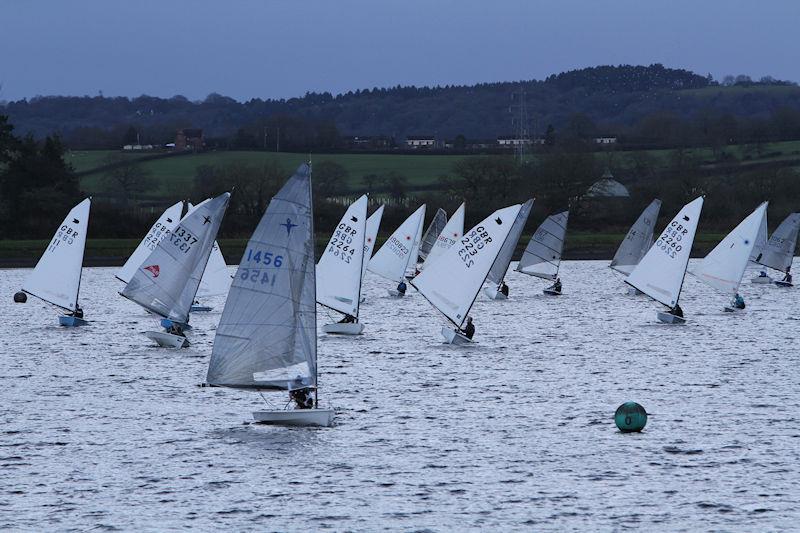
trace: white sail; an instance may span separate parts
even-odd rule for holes
[[[419,260],[419,251],[423,236],[425,214],[423,212],[413,244],[411,252],[409,256],[407,266],[406,264],[405,276],[412,277],[416,274]]]
[[[423,269],[428,265],[433,263],[436,258],[440,256],[447,250],[462,238],[464,231],[465,205],[463,202],[454,213],[440,233],[434,245],[422,266]]]
[[[767,215],[766,213],[762,220],[754,247],[750,257],[750,261],[757,263],[757,259],[759,259],[759,255],[763,253],[764,248],[766,247],[768,240],[768,226]]]
[[[569,210],[550,216],[539,226],[528,244],[516,269],[520,272],[545,279],[553,280],[557,278],[567,227]]]
[[[372,254],[379,230],[383,212],[384,210],[384,205],[381,205],[374,213],[367,218],[365,234],[364,252],[362,268],[362,277],[366,273]]]
[[[764,202],[738,225],[690,272],[700,280],[722,293],[733,298],[737,293],[751,253],[756,241],[761,224],[765,217],[768,203]]]
[[[197,292],[203,272],[207,264],[214,241],[229,201],[230,193],[225,193],[215,198],[201,204],[185,216],[169,235],[157,244],[156,248],[139,267],[133,277],[120,294],[154,313],[179,323],[187,324],[189,312]]]
[[[513,226],[487,277],[487,280],[499,286],[508,272],[507,271],[528,218],[534,201],[532,199],[523,204],[513,224]]]
[[[197,296],[204,298],[226,294],[232,282],[232,278],[228,267],[217,241],[214,241],[209,259],[202,277],[200,285],[197,292]]]
[[[316,385],[316,321],[313,213],[311,190],[310,167],[304,163],[272,199],[247,245],[229,293],[216,333],[206,381],[212,385],[251,389],[291,389]]]
[[[702,207],[704,198],[699,197],[683,207],[662,232],[651,248],[625,280],[625,282],[659,302],[671,308],[678,302]]]
[[[439,208],[435,214],[433,219],[424,234],[419,249],[419,261],[423,263],[430,252],[447,222],[447,214],[443,209]]]
[[[165,210],[153,225],[123,266],[116,272],[115,276],[124,283],[128,283],[135,273],[138,268],[147,257],[155,248],[158,243],[179,223],[183,207],[183,202],[179,201]]]
[[[654,199],[641,214],[625,236],[610,264],[611,268],[625,275],[629,274],[653,244],[654,227],[660,211],[661,203],[660,199]]]
[[[316,272],[316,288],[317,302],[334,310],[357,317],[358,316],[364,254],[368,199],[367,195],[363,195],[348,208],[333,233],[317,265]]]
[[[91,205],[91,199],[87,198],[72,208],[59,227],[36,266],[23,285],[22,290],[47,302],[70,311],[75,311],[78,301],[83,260]]]
[[[370,260],[368,268],[371,272],[398,283],[403,280],[404,274],[410,262],[415,242],[420,233],[420,229],[424,219],[426,206],[423,204],[401,224]]]
[[[522,206],[518,204],[496,211],[465,234],[458,243],[443,254],[438,260],[423,271],[411,282],[424,297],[458,327],[462,326],[489,272],[513,227],[516,218]]]
[[[765,245],[761,246],[759,250],[754,250],[755,257],[751,259],[757,263],[786,273],[790,269],[793,259],[798,237],[798,233],[800,229],[800,213],[793,213],[786,217],[774,232]]]

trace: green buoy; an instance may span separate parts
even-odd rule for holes
[[[645,426],[647,422],[647,414],[644,408],[639,404],[635,402],[626,402],[618,407],[615,413],[614,418],[616,425],[621,432],[640,432]]]

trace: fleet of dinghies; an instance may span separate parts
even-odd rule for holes
[[[492,300],[508,299],[507,273],[535,201],[500,208],[465,233],[465,204],[461,204],[448,221],[446,212],[440,208],[423,234],[426,205],[419,206],[372,256],[384,211],[382,204],[368,217],[369,199],[365,194],[348,206],[319,259],[315,263],[311,166],[303,163],[273,198],[249,241],[233,278],[215,240],[229,203],[230,192],[189,207],[182,218],[183,201],[166,208],[115,276],[126,284],[120,294],[160,318],[164,331],[143,332],[160,347],[187,348],[190,313],[201,309],[197,299],[228,294],[215,336],[206,385],[254,391],[288,391],[294,407],[253,412],[255,421],[280,425],[330,426],[335,411],[320,407],[317,386],[317,304],[340,317],[321,327],[326,334],[362,335],[361,307],[364,276],[368,270],[399,285],[388,294],[396,298],[406,293],[405,276],[412,270],[409,282],[446,321],[440,332],[446,344],[472,344],[475,330],[470,313],[481,290]],[[609,266],[624,276],[624,283],[667,308],[656,313],[658,322],[683,325],[687,320],[679,303],[687,271],[725,297],[723,311],[738,314],[746,308],[739,289],[749,262],[785,273],[776,285],[792,287],[790,270],[800,227],[800,213],[791,213],[767,239],[767,202],[763,202],[689,271],[689,260],[704,201],[703,195],[686,204],[654,239],[661,201],[653,200],[630,228]],[[87,325],[78,300],[91,203],[87,197],[68,213],[21,290],[64,310],[59,323],[66,327]],[[548,216],[531,237],[516,268],[517,272],[556,282],[543,293],[561,295],[559,272],[569,215],[567,211]],[[764,274],[752,279],[755,284],[773,280]]]

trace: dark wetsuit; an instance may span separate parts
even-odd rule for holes
[[[502,283],[500,288],[500,292],[507,297],[508,297],[509,293],[509,288],[506,283]]]
[[[349,314],[346,314],[344,318],[339,321],[339,323],[344,323],[342,324],[351,323],[355,323],[356,321],[355,317]]]
[[[406,283],[401,281],[398,285],[397,287],[397,291],[402,294],[405,294],[407,289],[407,287]]]
[[[471,340],[473,337],[475,332],[475,328],[474,324],[470,322],[466,326],[463,330],[463,334],[469,339]]]
[[[557,292],[561,292],[562,288],[562,284],[561,284],[560,280],[555,280],[557,281],[553,284],[552,289],[553,290]]]
[[[671,309],[669,313],[673,315],[678,317],[683,318],[684,316],[683,312],[679,305],[676,305],[675,307]]]
[[[84,315],[82,310],[81,308],[76,306],[75,310],[71,313],[71,316],[82,319]]]

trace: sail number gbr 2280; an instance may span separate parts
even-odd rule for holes
[[[268,268],[260,268],[261,265],[274,268],[280,268],[283,263],[283,255],[274,255],[273,253],[259,250],[247,249],[246,261],[251,267],[239,267],[238,276],[242,281],[247,281],[264,285],[274,286],[276,279],[276,274],[268,272]]]
[[[681,242],[688,231],[684,226],[674,219],[668,227],[667,227],[659,238],[655,245],[670,257],[674,259],[678,253],[682,250]]]
[[[471,231],[460,240],[461,247],[458,251],[459,256],[465,264],[466,268],[471,268],[474,264],[474,257],[488,244],[493,241],[483,226],[478,226]]]

